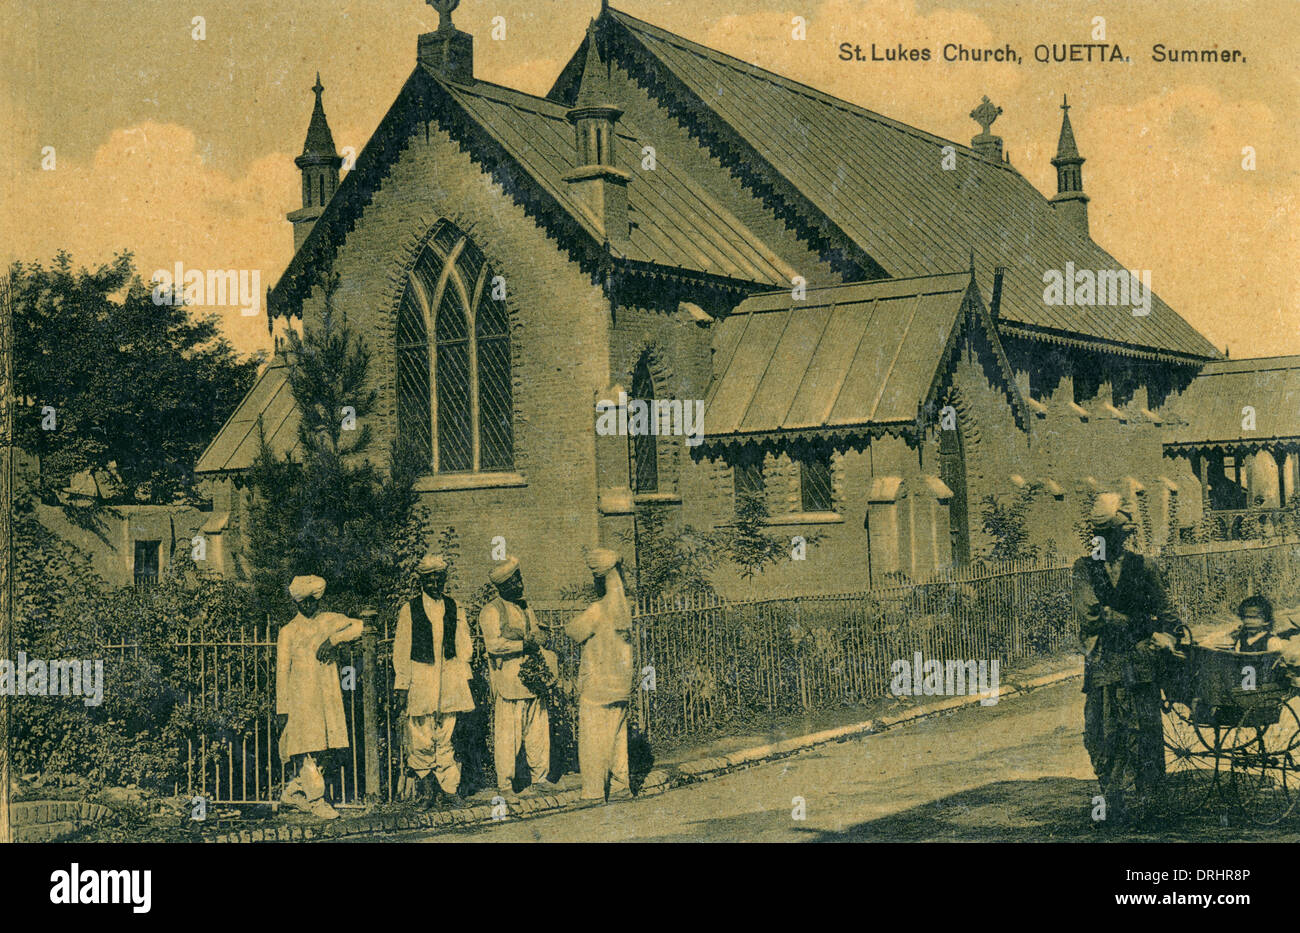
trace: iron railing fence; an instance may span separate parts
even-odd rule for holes
[[[638,733],[657,744],[770,722],[772,717],[852,706],[888,695],[896,660],[993,661],[1006,665],[1078,646],[1071,608],[1071,568],[1067,565],[1012,562],[948,572],[922,583],[904,583],[844,594],[730,601],[712,595],[639,602],[635,610],[633,716]],[[234,638],[213,636],[191,627],[172,646],[185,685],[188,736],[179,750],[185,761],[183,792],[223,803],[269,802],[277,798],[285,773],[278,757],[274,695],[277,626],[266,621]],[[369,625],[364,639],[345,647],[341,670],[351,747],[337,757],[328,775],[336,799],[348,803],[396,798],[402,772],[400,718],[392,700],[391,621]],[[1292,542],[1232,542],[1167,549],[1159,558],[1174,603],[1185,618],[1194,620],[1228,609],[1249,593],[1266,593],[1280,605],[1300,605],[1300,543]],[[573,692],[580,650],[563,633],[563,625],[584,605],[568,602],[533,604],[556,654],[567,722],[577,722]],[[473,610],[475,696],[484,711],[489,704],[482,644]],[[105,644],[106,661],[141,652],[138,644]],[[479,730],[479,743],[490,741],[490,724]],[[483,748],[479,761],[492,760]],[[375,714],[363,715],[369,701]]]

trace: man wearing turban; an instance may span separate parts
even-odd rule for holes
[[[1086,649],[1084,682],[1085,704],[1084,743],[1101,786],[1108,822],[1142,822],[1148,815],[1164,777],[1164,755],[1157,670],[1160,652],[1177,650],[1172,634],[1180,624],[1153,561],[1126,548],[1135,527],[1132,516],[1115,493],[1099,495],[1089,520],[1094,536],[1090,554],[1077,560],[1073,568],[1073,608]]]
[[[433,804],[439,787],[453,806],[457,802],[462,772],[451,741],[459,713],[474,710],[474,702],[470,691],[472,643],[464,610],[444,591],[448,573],[448,562],[439,555],[428,555],[417,567],[421,592],[400,608],[393,646],[394,690],[406,695],[407,763],[417,778],[419,799],[427,806]]]
[[[605,800],[607,782],[609,799],[630,796],[627,726],[629,700],[633,676],[631,637],[632,617],[625,595],[619,554],[607,549],[595,549],[588,554],[587,563],[593,575],[598,599],[591,606],[568,622],[565,629],[567,635],[582,647],[578,685],[579,699],[579,759],[583,800]]]
[[[494,699],[494,760],[499,790],[505,794],[512,794],[516,760],[522,744],[525,751],[533,787],[548,784],[550,761],[550,729],[549,714],[545,699],[538,696],[521,681],[520,672],[526,653],[540,653],[539,642],[542,633],[534,613],[524,597],[524,586],[518,558],[510,556],[495,566],[488,577],[496,587],[499,595],[482,608],[479,621],[490,666],[490,677]]]
[[[281,728],[279,751],[283,765],[296,765],[296,776],[285,784],[281,802],[324,819],[335,819],[339,815],[325,798],[325,784],[317,758],[333,749],[349,747],[335,646],[361,637],[364,622],[336,613],[319,612],[319,603],[325,591],[325,581],[318,576],[298,576],[289,585],[289,594],[298,612],[278,633],[276,664],[276,706]]]

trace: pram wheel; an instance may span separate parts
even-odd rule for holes
[[[1165,775],[1163,791],[1163,807],[1170,815],[1187,816],[1202,810],[1214,791],[1218,777],[1219,754],[1230,740],[1233,730],[1195,723],[1187,707],[1180,703],[1165,701],[1163,705],[1163,739],[1165,750]]]
[[[1261,718],[1258,710],[1244,709],[1238,729],[1238,742],[1229,752],[1234,792],[1238,807],[1247,818],[1260,825],[1273,825],[1285,819],[1294,809],[1300,776],[1297,772],[1297,748],[1300,744],[1300,720],[1292,704],[1297,701],[1293,699],[1279,705],[1275,722],[1271,716]]]

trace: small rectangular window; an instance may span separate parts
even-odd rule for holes
[[[833,511],[831,476],[831,463],[829,455],[817,455],[800,460],[800,476],[802,509],[806,512],[828,512]]]
[[[134,544],[134,557],[133,570],[134,582],[137,587],[147,587],[155,585],[158,581],[160,568],[160,541],[137,540]]]

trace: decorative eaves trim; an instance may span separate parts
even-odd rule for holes
[[[1177,365],[1198,367],[1215,358],[1175,353],[1136,346],[1094,337],[1068,335],[1031,325],[1000,318],[997,323],[998,329],[1007,335],[1059,345],[1104,352],[1141,359],[1163,362]]]

